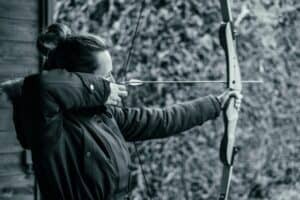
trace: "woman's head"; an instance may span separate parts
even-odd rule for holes
[[[68,27],[62,24],[54,24],[49,26],[47,31],[39,36],[37,43],[40,50],[47,58],[45,65],[46,70],[58,68],[62,68],[72,72],[78,72],[93,73],[98,75],[104,77],[109,75],[112,69],[112,63],[108,48],[104,41],[101,37],[91,34],[73,35]]]

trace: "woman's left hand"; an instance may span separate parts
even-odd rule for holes
[[[221,94],[222,95],[217,96],[218,99],[221,105],[221,108],[224,109],[225,109],[228,103],[230,98],[233,97],[235,98],[234,105],[237,110],[240,110],[241,102],[243,97],[238,91],[234,91],[226,90],[226,91]]]

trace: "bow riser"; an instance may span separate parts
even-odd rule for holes
[[[241,82],[241,78],[239,65],[237,55],[235,45],[236,47],[235,34],[234,36],[235,32],[233,30],[233,25],[232,27],[231,23],[226,23],[225,27],[226,47],[228,49],[224,50],[227,52],[226,55],[227,62],[228,82],[228,88],[232,90],[236,90],[240,92],[242,88]]]
[[[222,24],[220,28],[220,37],[221,45],[223,48],[226,56],[226,60],[227,68],[226,66],[227,74],[227,87],[232,90],[241,91],[242,87],[241,82],[241,78],[239,65],[236,51],[236,47],[235,33],[231,22],[227,22],[227,23]]]
[[[229,101],[223,114],[225,127],[225,131],[221,142],[220,153],[220,159],[223,164],[223,168],[219,200],[227,200],[229,191],[232,173],[233,167],[234,158],[237,152],[237,149],[234,145],[236,128],[239,115],[239,111],[235,105],[235,101],[234,97],[230,97]],[[240,93],[242,89],[240,70],[236,50],[236,40],[235,33],[232,21],[232,16],[230,8],[230,0],[220,0],[221,5],[222,17],[224,22],[221,26],[219,34],[220,34],[220,40],[226,56],[226,60],[227,84],[227,89]]]
[[[240,70],[239,66],[236,52],[235,47],[235,41],[233,36],[231,27],[230,22],[222,25],[220,33],[221,41],[223,47],[226,55],[227,71],[227,85],[228,89],[238,91],[236,92],[241,92],[242,86],[241,81]],[[224,113],[225,132],[221,144],[220,153],[221,161],[226,165],[231,165],[233,148],[234,148],[235,131],[238,118],[238,111],[234,105],[234,101],[235,101],[233,97],[231,97]]]

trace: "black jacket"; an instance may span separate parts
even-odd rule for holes
[[[34,168],[40,187],[41,193],[45,200],[84,200],[118,199],[119,194],[126,193],[130,180],[130,156],[125,141],[134,141],[168,137],[201,124],[208,120],[216,118],[220,112],[220,106],[215,97],[210,96],[161,109],[151,108],[128,108],[104,105],[110,93],[109,82],[95,77],[91,74],[81,73],[71,73],[64,70],[51,70],[51,71],[25,78],[22,90],[22,95],[15,105],[15,121],[18,138],[23,146],[32,150],[33,156]]]

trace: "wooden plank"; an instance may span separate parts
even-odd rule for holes
[[[8,118],[2,117],[0,119],[0,131],[4,132],[5,131],[15,131],[14,124],[13,125],[13,120]]]
[[[5,112],[10,112],[6,110],[9,109],[10,111],[13,107],[13,106],[10,100],[5,92],[3,92],[0,88],[0,113],[1,115],[5,115]]]
[[[0,17],[2,17],[14,19],[19,19],[34,20],[38,20],[38,1],[36,0],[9,0],[5,1],[4,0],[0,1]]]
[[[29,187],[33,185],[33,181],[32,178],[28,177],[25,173],[20,172],[20,174],[11,176],[1,176],[0,179],[0,188],[17,187]]]
[[[34,42],[36,41],[38,34],[38,23],[34,21],[24,21],[12,19],[1,19],[0,17],[0,25],[1,23],[0,30],[0,40],[8,41],[6,40],[15,41]]]
[[[10,131],[14,132],[15,130],[14,123],[13,125],[13,120],[11,119],[2,117],[1,119],[0,117],[0,131],[4,132],[9,131]],[[1,140],[0,142],[1,144]],[[1,135],[1,132],[0,134]],[[1,139],[1,136],[0,137]]]
[[[12,107],[2,108],[0,106],[0,120],[6,120],[4,119],[13,120],[13,111]],[[2,103],[1,100],[0,103]]]
[[[18,152],[22,150],[22,148],[18,140],[17,139],[14,125],[13,120],[13,112],[12,107],[2,108],[0,106],[0,154]],[[0,101],[0,105],[2,106],[4,101]],[[1,99],[5,99],[5,96],[4,98]],[[8,101],[7,104],[9,103]]]
[[[26,76],[35,73],[37,73],[39,68],[39,62],[32,64],[14,64],[12,63],[0,64],[0,82],[2,82],[8,80]]]
[[[1,108],[0,111],[0,154],[9,153],[19,152],[22,151],[22,148],[17,138],[13,121],[13,110],[10,108]],[[1,154],[0,156],[1,158]],[[0,163],[1,165],[1,161]]]
[[[9,176],[14,174],[23,173],[24,171],[22,159],[23,159],[23,152],[17,152],[19,153],[3,154],[1,155],[0,160],[0,177],[5,176]]]
[[[36,47],[36,42],[31,42],[13,41],[0,41],[0,47],[1,47],[0,51],[0,55],[5,56],[27,56],[38,57],[38,51]],[[12,52],[13,51],[15,52]]]
[[[0,41],[0,63],[17,63],[22,64],[26,63],[31,64],[35,64],[39,62],[39,55],[35,42],[27,42],[7,41]]]
[[[0,195],[0,199],[3,200],[32,200],[34,199],[33,194],[15,194],[15,190],[14,192],[11,193],[13,194],[6,194],[4,193]]]
[[[3,153],[4,154],[16,153],[24,151],[24,150],[21,146],[20,144],[15,144],[17,145],[13,145],[5,146],[0,148],[0,157]]]
[[[0,4],[0,81],[6,80],[18,77],[22,77],[39,71],[38,53],[36,50],[32,51],[25,44],[23,45],[10,46],[9,42],[6,41],[22,41],[34,44],[37,37],[40,25],[40,19],[37,20],[37,14],[41,9],[38,4],[45,1],[29,0],[10,0],[6,1],[2,0]],[[18,156],[15,157],[5,156],[11,150],[19,151],[20,147],[15,136],[15,132],[0,132],[0,159],[6,158],[6,164],[2,165],[2,160],[0,160],[0,167],[1,171],[9,176],[0,176],[0,199],[28,200],[33,198],[32,192],[33,184],[33,179],[27,177],[21,170],[17,170],[19,165],[15,165],[18,161]],[[3,101],[6,107],[10,107],[9,101],[2,95],[0,95],[0,107]],[[44,10],[39,17],[46,15]],[[4,139],[9,145],[3,145]],[[2,120],[6,119],[6,117],[0,117]],[[29,195],[27,192],[27,188],[30,190]],[[16,144],[9,144],[10,141]],[[1,41],[5,41],[3,45]],[[11,118],[8,115],[7,118]],[[44,2],[49,2],[48,0]],[[14,155],[19,155],[18,153]]]
[[[15,131],[0,131],[0,149],[6,149],[8,147],[16,146],[20,146],[20,145],[17,138]],[[1,161],[0,163],[1,165]]]
[[[8,107],[9,108],[4,108],[0,109],[0,131],[11,131],[15,131],[13,120],[13,109]],[[1,132],[0,133],[1,136]],[[0,142],[1,144],[1,140]]]

